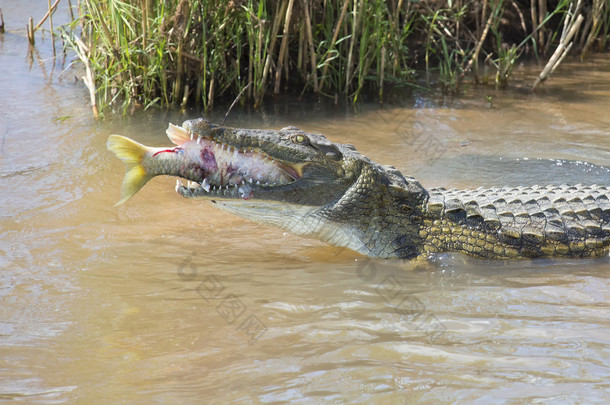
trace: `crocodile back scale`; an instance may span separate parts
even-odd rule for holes
[[[602,255],[610,243],[610,188],[601,186],[563,185],[557,186],[510,187],[469,190],[446,190],[442,188],[430,189],[426,208],[431,217],[426,223],[429,230],[426,239],[430,251],[458,250],[475,256],[505,258],[551,256],[589,256]]]

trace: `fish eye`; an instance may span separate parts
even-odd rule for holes
[[[297,144],[308,145],[309,143],[309,139],[306,135],[300,134],[294,134],[296,135],[292,135],[291,138],[292,142]]]

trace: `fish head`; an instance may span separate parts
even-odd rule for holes
[[[217,126],[204,119],[187,120],[180,126],[170,125],[167,132],[169,137],[189,154],[200,157],[201,175],[197,178],[190,178],[191,182],[187,185],[178,184],[177,191],[186,198],[201,198],[216,201],[252,202],[257,201],[276,202],[306,206],[311,205],[319,206],[334,202],[349,188],[358,175],[357,164],[360,160],[354,158],[355,150],[352,146],[333,143],[322,135],[307,133],[294,127],[287,127],[280,130],[238,129]]]

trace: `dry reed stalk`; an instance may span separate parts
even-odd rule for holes
[[[358,26],[358,21],[360,14],[358,11],[358,1],[354,0],[353,5],[353,22],[349,48],[346,68],[345,85],[345,91],[347,92],[351,81],[354,45],[355,45]],[[360,5],[362,5],[361,2],[360,0]],[[397,21],[397,17],[395,21]]]
[[[527,32],[526,24],[525,22],[525,18],[522,12],[519,7],[515,1],[516,0],[511,0],[511,3],[513,7],[516,11],[519,16],[522,30],[523,30],[524,34],[528,33]]]
[[[34,30],[33,19],[31,16],[29,19],[29,23],[26,27],[29,44],[33,46],[35,43]]]
[[[476,45],[475,50],[467,65],[463,71],[462,75],[469,71],[475,63],[478,67],[478,58],[484,42],[487,36],[493,20],[494,14],[492,10],[487,20],[482,34]],[[487,0],[485,0],[483,9],[485,12],[486,8]],[[476,78],[476,71],[475,76]],[[483,17],[484,20],[484,14]]]
[[[183,66],[183,43],[182,38],[180,38],[178,44],[177,54],[176,59],[177,66],[176,67],[176,76],[174,86],[173,95],[173,99],[175,103],[179,100],[180,92],[182,86]]]
[[[119,55],[120,51],[116,48],[116,44],[114,40],[113,39],[115,38],[111,33],[106,23],[103,18],[100,18],[99,21],[101,27],[107,40],[109,41],[109,44],[113,51],[115,55]]]
[[[258,44],[256,50],[256,54],[255,58],[257,67],[257,71],[260,72],[261,54],[263,46],[263,22],[259,21],[258,40],[257,38]],[[259,95],[258,86],[254,85],[249,88],[248,93],[249,98],[254,94],[254,99],[257,100],[263,96]],[[252,82],[252,75],[249,75],[250,79],[250,82]],[[257,77],[258,80],[258,74]]]
[[[542,26],[547,13],[547,3],[546,5],[547,0],[538,0],[538,23],[537,21],[538,26]],[[540,29],[538,32],[539,38],[539,42],[541,49],[545,44],[545,34],[544,29]]]
[[[214,88],[215,82],[214,73],[212,73],[212,77],[210,81],[210,86],[208,94],[208,99],[207,108],[211,110],[213,108],[214,96]]]
[[[461,20],[459,18],[456,22],[455,27],[455,36],[458,40],[461,36],[460,33],[460,29],[461,25],[460,24]],[[462,1],[458,0],[455,5],[458,10],[461,9],[461,2]],[[459,40],[455,42],[459,47]]]
[[[46,20],[55,10],[60,1],[61,0],[57,0],[52,4],[54,5],[49,6],[49,8],[46,14],[45,15],[38,23],[33,29],[33,32],[37,31],[40,27]]]
[[[309,11],[309,7],[308,0],[302,0],[302,3],[305,16],[305,25],[309,50],[310,57],[311,61],[311,67],[313,78],[313,82],[314,94],[319,92],[317,72],[316,55],[313,44],[313,40],[311,28],[311,23]]]
[[[248,60],[248,77],[247,79],[249,83],[251,83],[253,79],[254,62],[255,56],[254,54],[255,50],[253,42],[253,38],[250,36],[248,36],[249,45],[250,53]],[[250,88],[248,92],[248,97],[251,97],[252,93],[252,89]],[[260,31],[262,32],[262,28]]]
[[[187,83],[184,87],[184,93],[182,101],[180,107],[183,111],[185,109],[187,104],[189,92],[189,86]]]
[[[342,9],[341,13],[334,30],[332,39],[329,47],[326,54],[334,48],[342,22],[346,14],[347,8],[349,4],[350,0],[345,0]],[[320,82],[319,89],[321,92],[323,88],[327,70],[328,66],[325,59],[324,66]]]
[[[400,19],[400,12],[402,8],[402,6],[403,0],[399,0],[397,6],[396,5],[394,24],[393,30],[397,38],[401,38],[401,33],[398,26],[398,23]],[[397,54],[394,57],[394,62],[392,65],[392,76],[395,76],[396,72],[396,67],[397,69],[399,61],[398,63],[399,58]],[[406,17],[408,17],[408,10],[405,16]],[[408,3],[407,5],[407,9],[409,7]]]
[[[383,44],[381,48],[381,57],[380,68],[379,89],[379,102],[382,106],[383,104],[383,87],[384,83],[385,61],[385,54],[386,56],[385,44]]]
[[[395,10],[396,17],[394,20],[394,29],[396,32],[398,25],[400,11],[402,8],[403,0],[399,0],[396,7],[396,12]]]
[[[53,54],[54,58],[56,55],[56,51],[55,44],[53,36],[54,29],[53,28],[53,23],[51,7],[52,7],[51,2],[51,0],[48,0],[48,11],[50,27],[51,42],[52,44]],[[58,0],[57,0],[56,4],[60,1]]]
[[[579,0],[573,14],[572,12],[570,18],[566,18],[559,45],[530,89],[531,93],[554,72],[557,67],[563,60],[573,45],[572,39],[578,30],[584,18],[580,12],[582,0]],[[572,3],[569,8],[571,10]]]
[[[297,69],[301,69],[303,62],[304,44],[303,21],[301,21],[297,24],[299,24],[298,31],[298,36],[297,57]]]
[[[96,96],[96,88],[94,75],[90,63],[90,51],[84,43],[79,38],[75,36],[74,41],[77,46],[75,50],[79,58],[85,66],[85,76],[82,77],[83,82],[89,91],[91,105],[93,114],[95,120],[99,119],[99,113],[97,105]]]
[[[530,0],[530,15],[532,26],[532,31],[530,35],[534,38],[534,42],[537,43],[536,38],[534,35],[537,29],[536,22],[538,18],[537,16],[536,5],[536,1],[538,0]]]
[[[297,68],[301,73],[302,77],[307,80],[308,53],[308,48],[306,35],[305,30],[305,22],[301,20],[299,30],[299,46],[298,53],[299,51],[298,59]]]
[[[289,74],[290,76],[290,71],[289,66],[290,68],[289,61],[289,50],[284,53],[284,59],[283,63],[284,71],[284,80],[287,84],[288,83],[290,79]]]
[[[261,99],[255,101],[255,106],[258,107],[262,98],[264,94],[267,81],[267,77],[271,68],[272,58],[275,48],[277,34],[279,30],[280,22],[280,17],[284,12],[288,2],[284,1],[280,4],[282,5],[278,4],[279,13],[277,13],[274,22],[271,35],[271,41],[265,64],[263,71],[263,76],[261,82],[261,86],[262,86],[260,94]]]
[[[252,83],[251,80],[240,92],[236,97],[228,109],[221,123],[220,122],[220,126],[224,126],[224,124],[228,116],[235,105],[239,100],[247,89],[251,87]]]
[[[203,84],[202,82],[204,78],[204,74],[199,74],[201,75],[198,75],[196,88],[195,95],[195,101],[198,106],[201,99]],[[199,70],[200,72],[204,72],[205,66],[205,64],[203,60],[201,60],[199,66]]]
[[[483,5],[481,13],[481,18],[480,22],[485,21],[485,17],[487,12],[488,2],[488,0],[483,0]],[[477,26],[477,30],[480,35],[479,36],[479,37],[482,36],[481,26]],[[483,31],[485,27],[486,26],[483,26]],[[535,0],[531,0],[533,1]]]
[[[290,22],[292,14],[292,9],[294,4],[294,0],[288,0],[288,5],[286,10],[284,26],[278,59],[278,62],[276,68],[276,73],[274,90],[274,94],[277,95],[279,94],[281,78],[282,74],[282,69],[284,65],[284,60],[287,55],[286,52],[289,34]]]
[[[579,47],[581,50],[584,49],[584,46],[588,36],[587,34],[589,33],[593,23],[593,8],[586,9],[586,15],[583,28],[580,31],[580,36]]]
[[[73,8],[71,0],[68,0],[68,6],[70,14],[71,20],[72,21],[76,20],[75,19],[73,11]]]
[[[603,13],[604,7],[608,5],[605,1],[599,0],[593,0],[593,6],[591,12],[592,17],[590,21],[592,21],[590,31],[585,28],[584,32],[589,32],[586,42],[582,49],[580,57],[582,61],[588,52],[594,41],[599,31],[600,27],[601,18],[600,18]]]
[[[147,47],[148,25],[148,13],[147,0],[141,0],[142,25],[142,46],[144,49]]]

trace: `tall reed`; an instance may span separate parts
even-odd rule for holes
[[[84,46],[78,54],[92,71],[94,95],[102,114],[109,109],[127,112],[153,106],[199,104],[207,111],[219,100],[231,100],[252,82],[239,102],[260,106],[265,98],[284,93],[296,94],[311,93],[356,101],[364,94],[376,94],[381,102],[392,88],[416,85],[423,70],[432,88],[438,83],[445,92],[458,92],[465,78],[472,74],[476,77],[480,61],[488,61],[495,70],[498,86],[506,86],[513,66],[522,55],[545,57],[559,44],[562,25],[572,0],[456,0],[450,1],[360,0],[181,0],[173,2],[148,0],[81,0],[78,19],[63,34],[66,43],[77,50],[76,36],[80,34]],[[585,0],[587,13],[578,35],[581,53],[607,46],[610,35],[610,9],[604,0]]]

